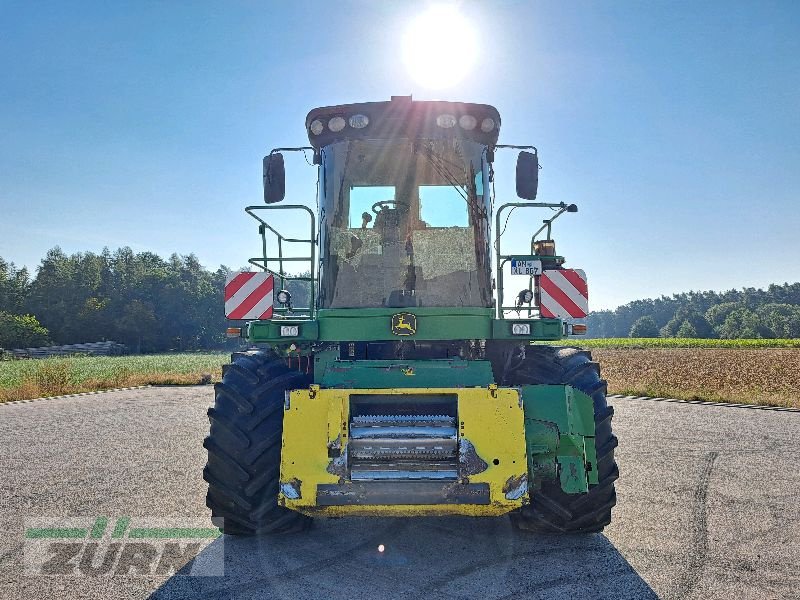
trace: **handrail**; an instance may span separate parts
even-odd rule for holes
[[[504,319],[504,310],[518,310],[518,306],[510,309],[504,306],[504,302],[503,267],[508,260],[512,258],[526,258],[534,255],[507,255],[501,254],[501,238],[503,233],[500,229],[501,216],[504,210],[510,208],[513,210],[517,208],[554,208],[566,210],[567,204],[563,202],[559,203],[527,202],[512,202],[501,205],[497,210],[495,216],[495,236],[494,247],[496,259],[496,276],[498,297],[496,308],[496,315],[497,319]],[[530,317],[532,307],[528,307],[527,309]]]
[[[293,308],[291,312],[306,313],[313,318],[315,307],[316,278],[314,273],[315,269],[316,249],[316,217],[314,211],[307,206],[298,204],[288,204],[286,205],[261,205],[247,206],[244,211],[259,222],[259,230],[262,240],[262,256],[249,259],[249,263],[278,277],[280,281],[280,288],[285,287],[285,281],[310,281],[309,307]],[[310,235],[308,239],[300,238],[289,238],[284,236],[258,215],[254,211],[271,210],[293,210],[302,210],[307,212],[310,219]],[[288,257],[283,256],[283,242],[292,243],[308,243],[311,249],[310,256]],[[303,276],[287,275],[284,266],[286,262],[310,262],[309,277]],[[268,257],[266,234],[268,230],[276,236],[278,251],[278,257]],[[287,313],[289,309],[285,307],[273,309],[279,313]],[[278,262],[278,271],[269,268],[270,263]]]

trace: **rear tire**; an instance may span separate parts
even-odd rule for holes
[[[611,508],[616,504],[615,482],[619,473],[614,457],[614,450],[619,442],[612,432],[613,407],[607,405],[606,396],[607,386],[605,380],[601,379],[599,365],[591,360],[591,353],[575,348],[557,348],[545,346],[527,346],[525,350],[525,357],[521,364],[506,376],[506,384],[517,385],[556,384],[568,384],[593,398],[595,422],[595,440],[597,452],[599,484],[589,486],[589,492],[582,494],[565,494],[558,481],[543,483],[541,489],[532,493],[530,505],[525,506],[511,514],[512,522],[520,529],[543,533],[583,533],[598,532],[611,522]]]
[[[226,365],[222,382],[215,385],[215,405],[208,410],[211,431],[203,443],[208,452],[208,460],[203,475],[209,485],[206,503],[224,533],[235,535],[253,535],[294,532],[308,529],[311,518],[277,505],[279,483],[284,403],[286,391],[309,386],[309,377],[287,367],[283,359],[273,352],[259,350],[233,354],[231,365]]]

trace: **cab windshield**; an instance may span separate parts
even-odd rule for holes
[[[431,306],[490,306],[487,209],[489,193],[482,155],[484,145],[457,139],[441,140],[354,140],[336,143],[324,148],[322,154],[322,271],[320,295],[321,306],[327,308]]]

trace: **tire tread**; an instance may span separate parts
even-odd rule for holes
[[[531,504],[512,513],[512,521],[518,528],[542,533],[590,533],[599,532],[610,523],[612,509],[616,502],[615,482],[620,474],[614,458],[614,451],[618,443],[612,432],[611,423],[614,411],[606,402],[607,383],[600,376],[599,364],[593,361],[589,352],[576,348],[557,348],[546,346],[531,346],[526,348],[525,358],[522,366],[510,375],[515,385],[556,384],[569,384],[593,398],[595,417],[595,436],[597,451],[598,484],[590,486],[589,491],[583,494],[566,494],[561,488],[559,482],[546,482],[532,495]]]
[[[234,353],[224,371],[223,380],[215,386],[215,405],[209,410],[210,432],[204,442],[209,459],[202,475],[208,484],[206,503],[212,512],[212,520],[228,535],[257,535],[303,531],[310,526],[311,518],[277,505],[279,486],[284,397],[286,391],[308,386],[308,378],[300,373],[290,370],[278,355],[271,351],[260,350]]]

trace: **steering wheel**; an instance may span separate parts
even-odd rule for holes
[[[371,210],[377,215],[386,208],[397,208],[397,204],[396,200],[385,200],[376,202],[372,205]]]

